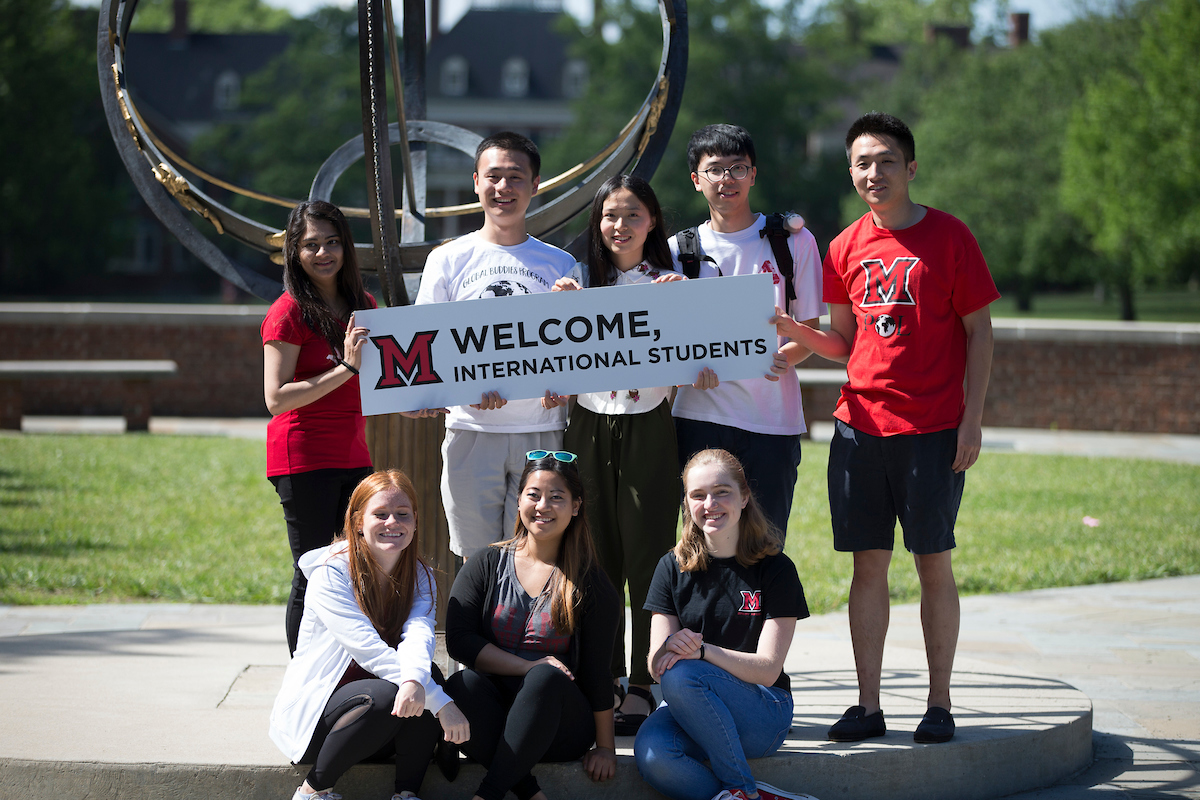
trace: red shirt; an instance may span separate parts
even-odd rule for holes
[[[365,421],[362,417],[358,375],[353,377],[323,397],[305,406],[274,416],[269,422],[267,432],[267,477],[328,468],[355,469],[372,466],[365,439]],[[305,324],[297,302],[286,291],[270,307],[261,327],[262,342],[279,341],[300,346],[295,370],[294,381],[304,381],[335,367],[338,356],[324,339]],[[370,307],[375,308],[374,298],[366,294]]]
[[[824,262],[824,300],[831,304],[851,304],[857,326],[847,367],[848,379],[833,415],[858,430],[877,436],[934,432],[957,427],[963,416],[967,340],[961,318],[1000,298],[974,236],[960,220],[930,207],[921,221],[907,229],[891,231],[875,225],[869,212],[833,240]]]

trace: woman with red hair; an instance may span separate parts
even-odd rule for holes
[[[395,758],[395,800],[416,795],[432,756],[440,729],[445,740],[457,744],[469,739],[469,723],[439,685],[441,674],[433,664],[435,589],[432,571],[418,556],[416,494],[409,477],[395,469],[368,475],[351,494],[342,531],[332,544],[306,553],[298,560],[309,585],[297,646],[271,714],[270,735],[292,762],[314,765],[292,800],[333,800],[332,785],[352,766],[377,754]]]

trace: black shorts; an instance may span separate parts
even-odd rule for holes
[[[879,437],[861,432],[838,420],[830,447],[828,470],[828,491],[836,550],[846,552],[880,549],[893,550],[895,524],[898,518],[903,529],[905,548],[915,554],[933,554],[955,548],[954,529],[965,481],[965,473],[955,473],[951,468],[957,452],[957,429],[951,429],[932,433]]]

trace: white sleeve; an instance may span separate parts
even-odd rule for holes
[[[305,600],[306,608],[311,608],[339,645],[363,668],[378,677],[398,685],[410,680],[425,685],[429,683],[430,662],[432,655],[432,622],[429,623],[430,658],[422,663],[418,657],[401,658],[401,654],[384,642],[357,603],[347,573],[331,565],[325,564],[317,567],[309,577]],[[424,611],[418,615],[418,604],[414,602],[414,613],[410,614],[409,623],[416,616],[425,617]],[[426,687],[427,707],[431,706],[428,687]],[[421,640],[420,633],[414,639]]]
[[[791,238],[793,253],[793,283],[796,297],[788,310],[796,320],[805,320],[819,317],[826,312],[822,299],[822,264],[818,247],[815,238],[805,227]]]
[[[404,680],[413,680],[424,686],[426,697],[426,707],[434,714],[450,700],[431,678],[431,666],[436,645],[435,624],[435,588],[431,583],[427,571],[418,564],[412,609],[402,629],[402,639],[396,650],[403,665]]]
[[[447,278],[447,267],[445,256],[433,250],[427,258],[416,299],[413,305],[446,302],[451,300],[446,284]]]

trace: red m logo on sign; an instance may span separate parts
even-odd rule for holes
[[[407,349],[401,347],[392,336],[370,337],[379,350],[381,362],[381,376],[375,388],[382,389],[444,382],[434,370],[431,346],[438,332],[435,330],[416,333]]]
[[[867,259],[861,262],[866,274],[864,296],[860,307],[868,307],[888,305],[916,305],[908,289],[910,273],[919,262],[919,258],[911,257],[896,257],[890,266],[885,266],[881,259]]]

